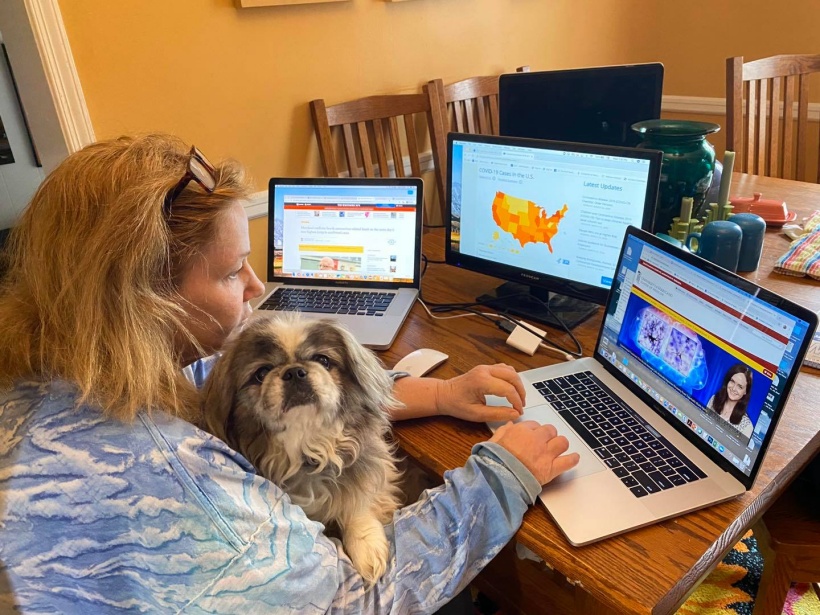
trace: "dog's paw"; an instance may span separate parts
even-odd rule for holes
[[[359,517],[350,522],[344,530],[343,541],[346,550],[351,559],[354,566],[368,585],[373,585],[382,575],[386,570],[389,554],[389,545],[383,527],[375,517]]]

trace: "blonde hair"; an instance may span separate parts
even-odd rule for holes
[[[224,212],[250,192],[242,167],[233,161],[217,165],[215,191],[209,195],[193,180],[173,202],[170,217],[162,211],[165,197],[181,179],[187,168],[189,146],[169,135],[150,135],[136,138],[124,137],[88,146],[70,156],[44,180],[9,238],[9,267],[0,292],[0,386],[6,387],[23,378],[46,380],[58,378],[75,383],[80,392],[79,403],[87,401],[99,405],[108,416],[132,420],[140,409],[159,408],[186,419],[194,417],[198,407],[196,390],[180,372],[179,339],[196,342],[183,324],[185,315],[176,286],[194,258],[213,240]]]

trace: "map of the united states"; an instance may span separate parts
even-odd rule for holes
[[[499,191],[493,200],[492,211],[494,221],[502,230],[511,234],[523,247],[528,243],[545,243],[552,254],[551,240],[558,232],[559,223],[569,209],[565,203],[562,208],[551,215],[547,215],[546,211],[531,201],[509,195]]]

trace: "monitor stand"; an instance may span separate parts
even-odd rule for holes
[[[490,293],[479,296],[478,301],[500,312],[505,312],[563,330],[561,324],[553,317],[553,313],[558,315],[568,329],[572,329],[592,316],[597,310],[599,306],[593,303],[522,284],[512,282],[508,282],[501,285]],[[549,306],[552,313],[546,309],[542,302],[549,302]],[[525,294],[534,297],[528,299]]]

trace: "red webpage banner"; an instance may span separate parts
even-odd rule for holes
[[[781,334],[757,321],[752,319],[703,292],[689,285],[648,262],[641,260],[640,265],[648,269],[691,294],[762,333],[785,346],[789,340]],[[772,378],[777,368],[774,364],[753,353],[711,333],[704,330],[667,305],[650,296],[646,295],[646,299],[676,318],[686,322],[692,328],[740,359],[749,359],[758,365],[759,371],[768,377]]]

